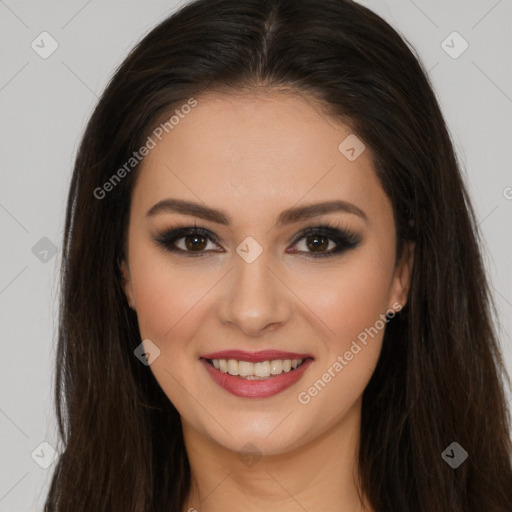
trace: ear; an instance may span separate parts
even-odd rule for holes
[[[401,309],[406,305],[410,288],[412,271],[414,259],[414,252],[415,246],[414,242],[405,242],[400,260],[397,264],[395,270],[391,287],[390,301],[388,305],[389,309],[397,309],[393,306],[399,304]]]
[[[128,265],[124,259],[120,263],[119,267],[121,271],[123,281],[122,285],[129,304],[132,309],[136,311],[136,306],[134,297],[134,293],[132,281],[131,276]]]

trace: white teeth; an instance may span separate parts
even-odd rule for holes
[[[270,362],[270,373],[273,375],[277,375],[281,373],[282,373],[283,365],[281,360],[273,360],[271,361]]]
[[[252,375],[254,368],[254,367],[253,363],[248,362],[244,361],[239,361],[238,364],[238,375],[245,377],[246,376]]]
[[[254,363],[254,374],[259,377],[269,377],[270,375],[270,362],[268,361],[263,361],[265,362],[260,362]]]
[[[296,368],[302,364],[303,360],[299,359],[273,360],[253,363],[246,361],[241,361],[233,359],[212,359],[213,366],[224,373],[229,373],[230,375],[237,376],[251,380],[259,380],[280,374],[284,372],[288,372]]]
[[[233,359],[229,359],[227,362],[227,371],[230,375],[234,375],[234,376],[238,375],[238,361]]]

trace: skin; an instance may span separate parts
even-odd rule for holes
[[[313,100],[289,93],[232,95],[213,93],[197,97],[198,105],[145,157],[132,195],[126,260],[122,262],[126,295],[138,318],[142,339],[150,339],[161,351],[149,368],[181,416],[185,442],[192,473],[192,488],[185,508],[205,512],[260,511],[265,507],[283,512],[327,510],[345,512],[363,511],[356,481],[362,394],[379,358],[384,328],[377,333],[330,382],[305,405],[298,400],[299,393],[306,391],[348,350],[357,336],[397,304],[406,305],[414,247],[408,245],[401,259],[395,253],[395,231],[392,207],[376,176],[369,147],[351,162],[337,148],[352,131],[348,126],[325,116]],[[311,354],[315,360],[298,382],[278,395],[260,399],[236,397],[218,386],[209,376],[199,359],[201,354],[226,349],[258,350],[275,349]],[[361,241],[357,247],[324,259],[309,256],[314,250],[304,237],[293,245],[297,233],[326,221],[359,234]],[[204,258],[168,252],[153,239],[178,223],[205,228],[216,235],[220,242],[208,241],[202,247]],[[340,198],[363,210],[368,220],[342,210],[277,228],[276,219],[284,208]],[[188,215],[165,211],[148,218],[145,213],[160,200],[171,197],[204,203],[233,217],[231,226],[224,226]],[[248,235],[256,239],[264,252],[249,264],[235,250]],[[249,465],[237,455],[247,442],[255,446],[260,457]],[[329,252],[336,244],[331,242],[320,251]],[[186,250],[184,238],[175,243]]]

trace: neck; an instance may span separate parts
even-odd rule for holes
[[[183,512],[234,512],[242,509],[247,512],[259,512],[263,510],[278,510],[282,512],[295,512],[299,510],[335,510],[341,512],[358,512],[371,509],[365,500],[361,503],[357,481],[357,454],[358,450],[361,412],[361,399],[338,422],[332,425],[320,436],[290,451],[280,454],[243,458],[238,454],[221,446],[195,429],[182,418],[183,432],[191,470],[191,489]]]

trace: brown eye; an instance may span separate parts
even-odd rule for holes
[[[293,248],[302,242],[303,246],[300,250],[287,251],[291,253],[299,253],[313,258],[333,256],[357,247],[361,240],[361,236],[345,229],[340,229],[327,225],[322,225],[304,230],[293,244]],[[194,257],[208,256],[212,252],[221,252],[215,235],[204,229],[196,227],[189,227],[166,231],[155,237],[155,241],[167,251]]]
[[[203,256],[212,251],[207,249],[209,242],[213,247],[214,251],[216,247],[214,236],[204,229],[195,227],[193,228],[184,228],[172,230],[163,233],[155,238],[156,242],[162,246],[168,251],[182,253],[187,256]]]
[[[329,240],[327,237],[320,235],[311,235],[306,238],[306,244],[309,249],[313,252],[322,252],[326,250],[329,244]]]
[[[346,230],[342,230],[328,225],[324,225],[316,227],[308,228],[294,243],[295,247],[302,245],[299,249],[293,252],[303,253],[307,256],[314,257],[324,257],[333,256],[339,253],[340,254],[347,250],[352,249],[358,246],[361,240],[360,236]]]
[[[207,244],[206,239],[203,235],[197,234],[193,234],[191,235],[187,235],[182,237],[185,241],[185,245],[187,249],[193,251],[197,250],[200,251],[205,248]]]

